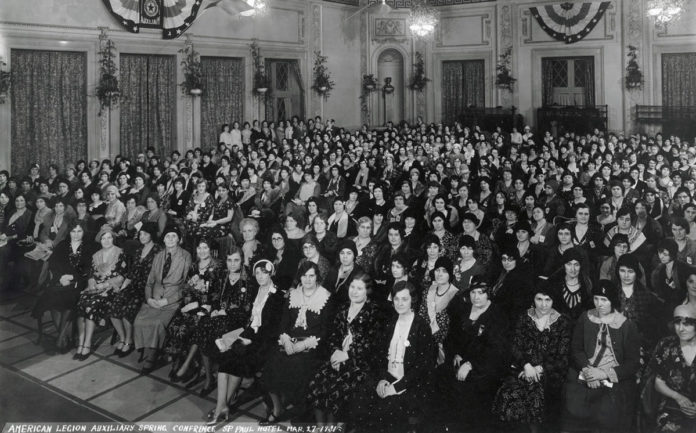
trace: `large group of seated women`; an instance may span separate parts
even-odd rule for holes
[[[204,415],[212,425],[227,420],[239,403],[243,381],[263,396],[269,424],[283,420],[342,424],[357,431],[478,431],[519,428],[533,431],[692,432],[696,430],[696,145],[675,137],[591,133],[535,136],[530,130],[484,133],[477,128],[417,123],[348,132],[318,118],[305,122],[296,118],[286,122],[224,125],[218,146],[159,157],[152,147],[136,157],[49,166],[46,173],[34,164],[28,174],[0,171],[0,275],[2,291],[39,289],[33,315],[40,320],[48,311],[56,330],[56,351],[73,351],[76,361],[90,358],[97,328],[112,326],[115,358],[139,350],[144,375],[170,362],[169,380],[186,384],[203,381],[202,396],[217,390],[216,406]]]

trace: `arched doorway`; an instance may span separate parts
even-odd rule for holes
[[[378,97],[377,124],[382,125],[391,120],[395,123],[397,123],[404,119],[404,105],[405,101],[404,94],[404,59],[402,54],[396,49],[391,48],[383,51],[378,58],[378,78],[381,86],[384,86],[385,78],[391,78],[391,84],[394,88],[394,92],[390,94],[386,95],[381,91]]]

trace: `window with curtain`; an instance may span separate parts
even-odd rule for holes
[[[201,98],[201,146],[206,149],[217,145],[222,124],[227,123],[231,125],[234,121],[238,121],[241,127],[244,116],[244,62],[242,58],[215,57],[201,57],[201,62],[205,91]]]
[[[594,58],[590,56],[573,58],[565,57],[542,58],[542,91],[543,105],[584,106],[594,106],[595,102],[594,67]]]
[[[662,54],[662,104],[665,106],[677,107],[675,106],[696,106],[696,53],[671,53],[667,54]]]
[[[271,94],[267,95],[265,103],[266,107],[266,118],[269,122],[273,120],[288,120],[296,115],[302,119],[304,116],[304,89],[299,61],[290,59],[266,59],[265,65],[271,79]]]
[[[120,138],[121,154],[132,158],[151,145],[159,155],[166,156],[176,148],[176,93],[178,89],[176,73],[176,56],[128,54],[120,54],[120,86],[125,99],[120,105]]]
[[[11,69],[13,82],[11,96],[11,169],[13,174],[20,175],[27,173],[31,164],[38,163],[45,172],[49,163],[56,163],[63,169],[66,165],[87,157],[87,57],[85,52],[44,51],[11,49]]]
[[[442,114],[443,122],[451,123],[460,118],[465,108],[472,106],[483,108],[485,105],[485,65],[484,60],[467,60],[465,61],[444,61],[442,65]]]

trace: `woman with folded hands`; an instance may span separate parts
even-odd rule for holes
[[[120,288],[128,271],[126,256],[122,249],[115,246],[113,229],[106,224],[98,234],[96,240],[101,243],[102,248],[92,256],[92,268],[86,288],[82,291],[78,304],[78,322],[79,336],[78,347],[73,359],[82,360],[87,359],[91,353],[92,336],[96,325],[104,326],[109,315],[109,311],[115,290]]]
[[[215,342],[218,349],[219,368],[217,379],[217,403],[215,409],[208,413],[209,424],[215,424],[220,421],[226,420],[229,414],[229,408],[234,402],[243,378],[254,378],[263,368],[269,356],[270,351],[277,347],[277,339],[284,300],[283,292],[276,287],[272,279],[275,272],[275,266],[268,260],[260,260],[254,264],[252,271],[259,286],[254,295],[248,295],[252,302],[250,316],[245,324],[239,337],[230,342],[225,336]]]
[[[165,352],[175,360],[169,377],[176,382],[181,381],[188,382],[201,370],[193,368],[188,375],[189,367],[194,360],[198,347],[194,345],[192,339],[195,327],[201,316],[208,315],[212,310],[212,294],[215,290],[215,281],[219,280],[221,269],[219,262],[213,258],[211,253],[215,247],[212,240],[202,238],[197,242],[196,249],[197,259],[190,267],[184,289],[180,307],[167,327],[167,333],[168,337]]]
[[[264,423],[276,423],[287,406],[291,403],[302,413],[308,386],[322,359],[323,340],[328,331],[332,316],[330,297],[330,292],[321,286],[321,280],[318,266],[314,262],[306,261],[300,265],[297,276],[301,283],[290,291],[288,300],[283,310],[278,341],[279,350],[271,353],[270,358],[263,371],[263,386],[266,393],[266,400],[268,413]]]

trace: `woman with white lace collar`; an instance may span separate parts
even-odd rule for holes
[[[262,423],[274,423],[278,421],[287,406],[292,403],[299,414],[303,412],[307,388],[322,359],[324,343],[332,318],[332,302],[329,302],[331,295],[329,291],[323,288],[319,268],[314,262],[307,260],[300,265],[297,275],[300,284],[289,292],[289,298],[283,309],[278,341],[279,350],[272,352],[263,372],[263,388],[269,403],[267,417]]]

